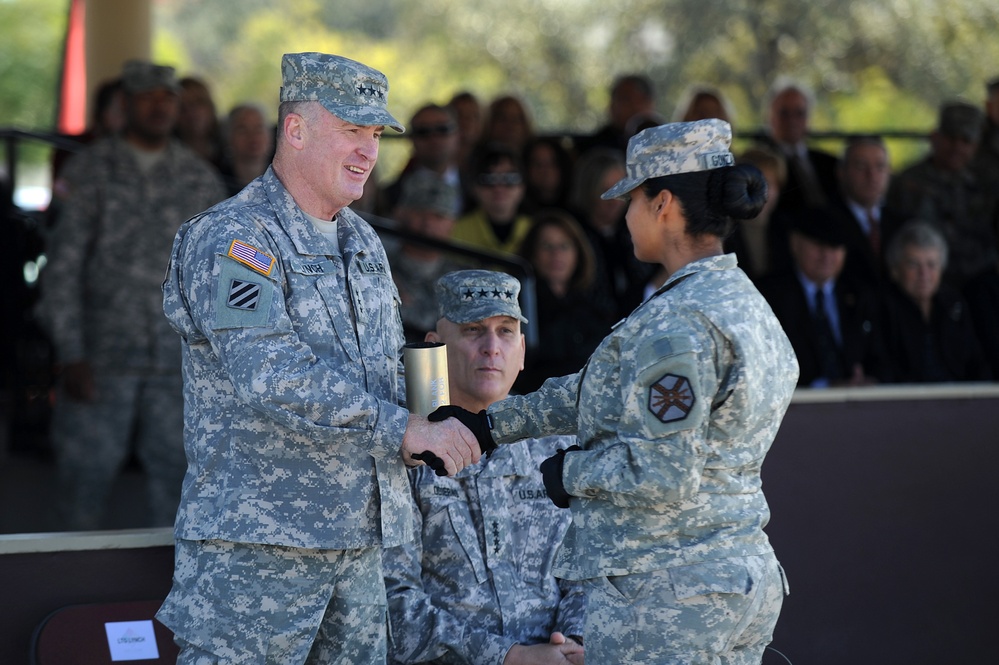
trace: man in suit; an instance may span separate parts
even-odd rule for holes
[[[820,388],[836,385],[862,385],[874,382],[879,369],[881,355],[876,334],[877,299],[875,293],[858,287],[842,275],[847,255],[846,234],[841,223],[823,209],[795,219],[789,239],[794,268],[771,275],[760,281],[759,288],[780,321],[794,348],[800,367],[799,386]]]
[[[823,207],[838,197],[836,175],[836,156],[808,147],[806,142],[812,103],[811,95],[801,85],[790,83],[776,85],[772,92],[769,107],[769,126],[772,143],[787,159],[788,171],[787,181],[776,207],[781,212],[796,215],[806,209]]]
[[[844,272],[857,283],[872,288],[877,288],[884,274],[884,252],[891,234],[906,221],[900,213],[883,205],[891,174],[891,169],[887,149],[881,137],[874,135],[859,135],[848,138],[837,171],[840,195],[830,206],[830,212],[840,220],[845,235],[847,254]]]

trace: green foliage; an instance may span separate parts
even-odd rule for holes
[[[63,41],[69,5],[68,0],[0,0],[0,126],[31,130],[51,131],[55,123],[56,96]]]
[[[817,102],[812,126],[819,130],[930,130],[939,103],[959,96],[979,105],[984,97],[983,82],[999,73],[999,4],[992,0],[810,0],[481,0],[423,0],[418,3],[384,0],[354,3],[317,0],[160,0],[154,3],[154,58],[178,67],[181,74],[198,74],[211,83],[220,112],[245,99],[261,102],[276,115],[280,57],[283,52],[316,50],[340,53],[375,66],[387,74],[391,84],[390,108],[404,121],[426,101],[444,102],[456,91],[469,89],[485,102],[500,94],[514,93],[526,101],[540,131],[591,131],[605,119],[610,81],[623,72],[645,72],[655,81],[659,111],[669,118],[691,84],[708,83],[721,89],[734,109],[736,132],[755,132],[763,122],[762,108],[769,88],[777,77],[791,77],[813,88]],[[53,123],[57,71],[68,0],[0,0],[0,124],[47,130]],[[896,164],[916,157],[924,145],[901,140],[892,146]],[[387,155],[406,142],[387,141]]]

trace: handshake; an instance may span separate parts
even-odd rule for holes
[[[429,414],[425,420],[419,416],[411,415],[403,441],[404,459],[408,465],[415,466],[412,461],[422,462],[431,467],[438,476],[454,475],[467,465],[477,463],[482,452],[488,454],[498,447],[491,436],[492,420],[484,409],[476,414],[454,405],[446,405],[438,408]],[[455,422],[446,422],[441,426],[431,426],[427,422],[442,422],[453,418]],[[472,446],[473,438],[476,446]]]
[[[404,459],[408,465],[415,466],[414,460],[422,462],[434,470],[438,476],[453,475],[469,464],[478,463],[481,453],[489,454],[498,447],[491,435],[492,421],[485,409],[475,414],[458,406],[446,405],[438,408],[429,414],[425,420],[419,416],[411,415],[403,443]],[[569,508],[571,497],[564,487],[562,476],[566,453],[583,450],[577,445],[573,445],[546,459],[539,468],[550,499],[558,508]],[[447,429],[431,426],[430,422],[440,422],[454,419],[458,422],[446,423]],[[471,433],[480,452],[475,453],[465,432]]]

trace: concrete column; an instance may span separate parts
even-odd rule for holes
[[[151,0],[85,0],[87,96],[88,106],[92,102],[93,92],[101,82],[119,75],[123,63],[130,59],[150,59],[152,48],[152,17]]]

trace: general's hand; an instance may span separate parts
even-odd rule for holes
[[[81,402],[92,402],[96,397],[96,389],[91,366],[86,360],[67,364],[62,367],[62,383],[66,394],[71,400]]]
[[[547,644],[525,645],[516,644],[509,650],[504,660],[504,665],[582,665],[584,652],[583,647],[563,637],[561,643],[551,642]],[[562,635],[558,633],[552,635],[553,641],[556,635]]]
[[[426,419],[411,413],[402,444],[403,461],[409,466],[416,466],[428,461],[413,456],[423,453],[429,453],[439,458],[440,463],[429,463],[438,475],[454,475],[466,466],[477,463],[480,459],[481,451],[474,435],[456,419],[450,419],[437,423],[431,423]]]

